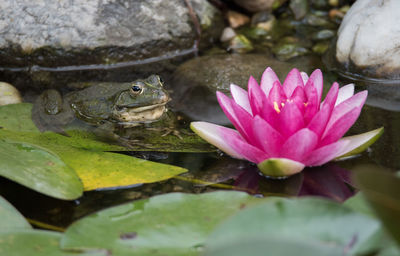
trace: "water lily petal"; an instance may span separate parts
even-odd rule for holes
[[[263,99],[266,97],[262,91],[256,80],[252,76],[249,78],[248,85],[248,94],[249,100],[253,115],[258,115],[261,111],[263,107]]]
[[[291,100],[296,103],[297,106],[302,113],[304,113],[305,109],[305,104],[307,100],[304,90],[304,87],[298,86],[294,91],[291,96]]]
[[[339,91],[339,87],[338,83],[334,82],[331,87],[324,100],[321,104],[321,108],[324,105],[328,105],[331,110],[333,110],[334,106],[335,106],[335,102],[337,102],[338,95]]]
[[[288,158],[299,162],[303,162],[308,155],[317,145],[318,141],[318,136],[309,129],[305,128],[298,131],[291,136],[286,141],[282,146],[280,152],[280,157],[284,158]]]
[[[311,86],[315,88],[318,96],[317,101],[317,102],[321,102],[321,99],[323,91],[323,77],[322,73],[320,69],[317,69],[313,71],[313,72],[310,76],[305,86]]]
[[[318,100],[318,96],[317,89],[311,85],[307,83],[307,84],[304,88],[307,98],[307,104],[305,108],[304,115],[304,117],[305,123],[309,123],[310,121],[318,111],[319,109],[320,103]]]
[[[304,86],[306,84],[309,78],[308,74],[304,72],[300,72],[303,82]]]
[[[354,95],[354,84],[349,84],[340,88],[339,91],[338,97],[336,101],[335,106],[339,104],[348,99]]]
[[[320,145],[326,145],[334,142],[340,139],[356,121],[361,111],[361,107],[356,107],[350,111],[345,114],[327,129],[325,131],[323,135],[321,140]]]
[[[280,117],[279,114],[274,107],[269,101],[266,97],[263,102],[263,108],[261,109],[260,116],[266,121],[274,128],[278,130],[280,129],[279,122]]]
[[[290,98],[295,88],[299,86],[304,87],[303,80],[303,79],[298,69],[294,68],[288,74],[283,84],[283,88],[287,98]]]
[[[338,156],[342,155],[347,145],[351,142],[347,140],[341,140],[336,142],[319,148],[311,152],[305,161],[306,166],[317,166],[321,165],[330,161]]]
[[[367,97],[368,93],[366,90],[358,93],[334,107],[334,108],[332,112],[331,117],[327,125],[327,130],[329,130],[333,124],[335,124],[337,120],[341,118],[350,111],[354,109],[355,108],[361,108],[365,102],[365,101]],[[326,135],[325,133],[324,136]]]
[[[265,175],[271,177],[276,177],[276,178],[289,176],[298,173],[303,170],[305,166],[304,164],[290,159],[282,158],[270,158],[261,162],[257,165],[260,171]]]
[[[277,105],[280,109],[281,103],[286,101],[286,95],[282,86],[277,82],[275,82],[269,93],[268,98],[270,103],[271,102],[273,104],[277,104]]]
[[[230,91],[233,98],[236,103],[244,109],[250,114],[252,114],[252,110],[251,109],[247,91],[240,87],[234,84],[231,84],[230,87]]]
[[[227,130],[223,129],[225,130],[219,130],[223,133],[221,135],[228,145],[236,152],[243,157],[249,161],[254,163],[258,163],[269,157],[267,153],[264,152],[256,147],[252,145],[247,143],[240,135],[233,130]]]
[[[340,140],[345,140],[349,141],[349,143],[342,153],[343,154],[339,156],[339,158],[353,155],[361,153],[374,143],[383,133],[384,129],[383,127],[364,133],[352,136],[345,137]]]
[[[260,86],[265,95],[268,96],[271,89],[275,82],[279,83],[280,86],[280,82],[277,76],[273,70],[269,67],[268,67],[262,74]]]
[[[332,110],[329,105],[324,105],[314,116],[310,122],[308,123],[307,128],[314,132],[316,134],[317,134],[319,138],[323,133],[324,132]]]
[[[227,134],[235,133],[239,134],[235,130],[221,126],[210,123],[204,122],[198,121],[200,122],[191,122],[190,127],[195,133],[208,142],[221,150],[227,154],[233,157],[240,159],[244,159],[244,157],[235,151],[226,141],[222,135],[224,133],[229,133]]]
[[[265,152],[270,156],[273,157],[278,156],[280,148],[284,140],[284,139],[280,133],[275,129],[266,121],[259,116],[256,116],[253,120],[253,133],[260,146],[263,150]]]
[[[222,109],[228,118],[232,123],[241,135],[248,141],[252,140],[251,120],[252,118],[248,112],[238,105],[231,99],[221,92],[217,91],[217,98],[220,105]]]
[[[286,102],[286,103],[279,114],[279,125],[280,129],[278,129],[286,139],[287,138],[289,137],[299,130],[305,126],[303,116],[301,112],[298,108],[296,104],[293,102]]]

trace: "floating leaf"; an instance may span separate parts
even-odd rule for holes
[[[328,245],[339,249],[343,252],[353,255],[367,246],[369,241],[380,229],[380,224],[374,219],[353,211],[341,205],[331,201],[314,198],[301,198],[297,199],[281,199],[273,201],[267,201],[248,208],[238,213],[227,221],[219,226],[208,239],[206,243],[206,251],[213,251],[218,249],[222,245],[234,244],[248,237],[270,237],[291,239],[298,240],[306,240],[310,242],[320,243],[321,246]]]
[[[0,233],[5,232],[10,230],[25,229],[30,229],[31,227],[22,215],[10,204],[2,197],[0,195]]]
[[[84,185],[84,190],[91,190],[101,188],[105,188],[121,186],[126,186],[134,184],[158,182],[158,181],[167,179],[187,171],[186,169],[180,167],[148,161],[117,153],[88,151],[84,150],[79,150],[69,149],[71,150],[59,152],[60,157],[73,168],[74,168]]]
[[[393,173],[388,172],[384,170],[379,170],[380,167],[371,168],[371,166],[364,166],[363,170],[357,171],[355,176],[356,182],[364,194],[366,199],[371,205],[380,219],[381,219],[387,229],[396,241],[400,244],[400,197],[399,199],[400,191],[400,178]]]
[[[56,155],[44,149],[28,143],[9,140],[0,139],[0,176],[5,177],[39,192],[56,198],[69,200],[78,198],[82,195],[83,187],[75,171],[68,166]]]
[[[34,132],[38,132],[38,130],[34,124],[31,119],[31,114],[32,104],[28,103],[20,103],[18,104],[12,104],[8,105],[0,106],[0,127],[10,130],[17,131]]]
[[[234,241],[234,243],[221,244],[218,246],[207,251],[205,255],[208,256],[241,256],[245,255],[258,256],[272,255],[281,256],[289,256],[293,255],[300,256],[333,256],[342,255],[340,248],[327,244],[320,243],[303,239],[295,239],[291,238],[268,236],[270,237],[263,237],[255,236],[255,237],[243,235],[240,241]]]
[[[60,239],[62,235],[60,233],[54,232],[34,230],[27,230],[25,231],[18,231],[14,232],[0,233],[0,255],[15,256],[45,256],[43,255],[55,256],[104,256],[108,255],[106,251],[99,251],[91,253],[82,253],[70,252],[62,251],[59,247]]]
[[[227,191],[222,192],[207,193],[198,195],[174,193],[153,197],[149,199],[141,200],[104,210],[84,218],[71,225],[66,231],[61,243],[63,248],[72,250],[87,249],[107,249],[113,255],[171,255],[175,256],[182,255],[198,255],[202,248],[205,239],[219,222],[253,202],[260,200],[241,192]]]
[[[167,179],[187,171],[186,169],[169,165],[156,163],[120,154],[105,152],[102,151],[123,151],[128,149],[117,145],[110,144],[97,140],[93,133],[82,131],[68,131],[70,137],[65,136],[50,132],[41,133],[34,129],[23,130],[23,126],[29,127],[33,124],[30,118],[31,104],[18,104],[14,106],[14,111],[19,111],[10,116],[11,111],[6,108],[6,114],[0,116],[0,124],[5,124],[3,129],[0,129],[0,139],[6,139],[16,141],[49,150],[57,155],[70,167],[76,172],[81,179],[83,184],[84,190],[89,190],[101,188],[124,186],[141,183],[150,183]],[[19,122],[25,125],[18,127],[12,124]],[[2,113],[6,105],[0,108],[0,113]],[[34,185],[33,183],[23,183],[27,186]],[[64,182],[66,181],[60,178],[60,181]],[[54,190],[59,188],[55,185]],[[25,179],[30,178],[29,174]]]

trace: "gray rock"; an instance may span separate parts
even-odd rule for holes
[[[196,32],[184,1],[176,0],[163,1],[159,0],[148,1],[144,0],[87,0],[83,1],[23,0],[1,0],[0,5],[0,66],[24,67],[28,65],[39,65],[47,67],[54,67],[70,65],[95,64],[110,64],[123,61],[141,60],[179,52],[192,48],[196,39]],[[205,0],[190,0],[194,10],[198,16],[207,42],[212,38],[218,39],[223,27],[223,21],[219,11]]]
[[[336,45],[336,58],[347,71],[369,77],[392,79],[400,79],[400,33],[398,19],[400,11],[400,1],[396,0],[358,0],[350,9],[345,16],[338,32],[338,39]]]
[[[225,125],[230,123],[220,108],[215,95],[217,90],[225,93],[229,93],[229,87],[231,83],[238,85],[247,90],[247,81],[252,74],[259,82],[263,71],[270,65],[280,78],[282,82],[290,70],[295,67],[303,71],[310,73],[314,68],[321,67],[320,62],[313,58],[303,58],[293,59],[289,62],[282,62],[265,55],[249,54],[220,54],[222,55],[205,56],[193,59],[188,61],[183,64],[174,72],[171,83],[173,90],[172,96],[173,100],[172,104],[174,109],[180,111],[189,117],[194,120],[200,120]]]
[[[278,1],[272,0],[234,0],[235,3],[241,6],[251,12],[256,12],[266,10],[271,10],[275,2],[279,2]],[[281,3],[285,2],[287,0],[280,0]]]

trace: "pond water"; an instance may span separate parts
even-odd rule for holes
[[[95,211],[126,202],[171,192],[202,193],[217,190],[242,190],[261,197],[272,195],[287,196],[310,195],[318,195],[328,197],[338,201],[343,201],[354,193],[349,171],[365,168],[395,171],[400,169],[400,137],[395,134],[400,128],[400,115],[396,106],[396,96],[386,92],[389,86],[372,84],[364,81],[356,84],[356,90],[370,89],[371,93],[359,119],[348,134],[358,134],[384,126],[385,131],[381,138],[366,152],[346,160],[335,162],[316,168],[307,168],[301,173],[287,179],[279,180],[269,179],[260,175],[255,166],[247,162],[233,159],[219,152],[209,153],[176,153],[154,152],[120,152],[133,156],[158,162],[171,164],[187,168],[189,172],[165,181],[151,184],[139,184],[128,187],[85,192],[82,198],[72,201],[64,201],[51,198],[33,191],[4,178],[0,178],[0,194],[19,210],[27,219],[48,224],[60,229],[64,228],[74,221]],[[128,76],[125,72],[130,72],[124,67],[118,67],[108,72],[113,73],[121,79]],[[27,90],[22,92],[27,100],[31,100],[38,91]],[[342,85],[349,83],[350,81],[333,74],[329,74]],[[168,84],[175,65],[172,69],[161,71],[165,76]],[[147,66],[146,70],[157,70],[160,64],[156,62]],[[64,77],[71,73],[70,69],[62,73]],[[190,119],[183,123],[188,126]],[[82,70],[83,77],[86,70]],[[18,70],[17,74],[24,71]],[[326,76],[328,71],[323,71]]]

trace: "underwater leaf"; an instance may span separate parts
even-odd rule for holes
[[[83,191],[83,186],[75,172],[72,168],[67,165],[55,154],[35,145],[23,142],[19,142],[10,140],[0,139],[0,175],[39,192],[55,198],[70,200],[75,199],[81,196]]]
[[[359,213],[332,201],[309,197],[295,199],[278,199],[274,201],[267,201],[248,208],[238,213],[217,227],[207,240],[206,245],[206,251],[212,252],[223,246],[230,244],[234,244],[248,237],[271,237],[298,240],[306,240],[310,242],[318,243],[322,246],[327,245],[338,249],[342,251],[344,255],[355,255],[358,251],[363,250],[363,246],[367,246],[370,239],[380,230],[380,223],[374,219]]]
[[[31,227],[29,224],[21,214],[8,202],[2,197],[0,195],[0,233],[5,232],[10,230],[25,229],[30,229]]]
[[[371,168],[371,166],[364,166],[363,170],[358,170],[355,175],[356,184],[359,186],[365,197],[375,211],[376,215],[381,219],[385,227],[396,241],[400,245],[400,197],[399,199],[400,191],[400,178],[393,173],[384,170],[377,166],[375,168]]]
[[[61,233],[45,231],[35,230],[27,230],[25,231],[20,231],[0,233],[0,255],[15,256],[76,256],[106,256],[108,255],[106,251],[97,251],[90,253],[82,253],[62,251],[59,246],[60,239],[62,235]]]
[[[62,248],[74,250],[85,249],[107,249],[111,255],[138,255],[142,256],[149,255],[170,255],[174,256],[183,255],[197,255],[201,252],[203,244],[206,238],[216,225],[229,216],[246,207],[251,203],[263,201],[250,196],[243,192],[223,191],[196,195],[192,194],[172,193],[132,202],[104,210],[88,216],[72,224],[66,231],[61,243]]]

